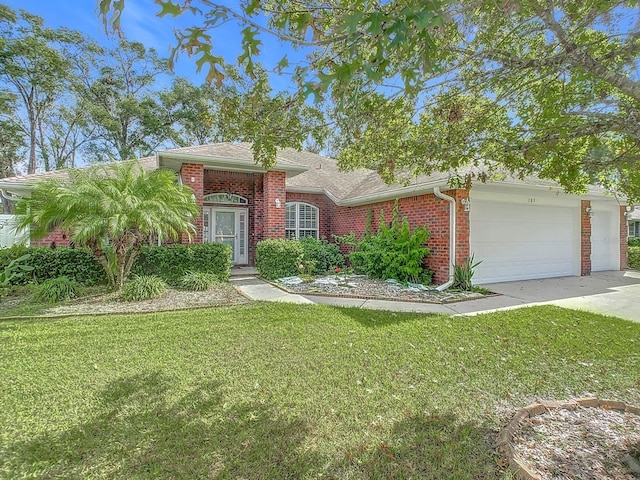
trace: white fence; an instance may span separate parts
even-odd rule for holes
[[[28,245],[29,245],[29,234],[28,230],[16,231],[16,223],[17,217],[14,215],[0,214],[0,248],[7,248],[13,245],[22,243]]]

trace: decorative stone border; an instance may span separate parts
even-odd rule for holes
[[[524,461],[516,455],[513,445],[514,435],[519,429],[522,421],[527,418],[532,418],[550,411],[561,409],[574,410],[580,407],[600,408],[630,413],[640,416],[640,408],[620,401],[601,399],[594,397],[589,397],[566,401],[559,401],[541,400],[517,411],[507,426],[501,430],[497,438],[497,447],[499,455],[507,464],[517,480],[541,480],[541,478],[532,472],[527,466]]]
[[[299,292],[287,289],[284,285],[278,283],[267,279],[263,277],[257,277],[286,293],[304,296],[314,296],[334,298],[348,298],[364,300],[372,300],[389,301],[409,303],[419,303],[433,305],[444,305],[469,301],[478,300],[489,297],[502,296],[502,294],[494,292],[490,292],[477,297],[471,297],[459,299],[441,301],[439,302],[401,297],[392,297],[365,295],[344,294],[317,292]]]

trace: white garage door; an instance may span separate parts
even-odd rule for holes
[[[618,212],[610,209],[599,209],[594,205],[591,220],[591,270],[594,271],[619,270],[620,245]]]
[[[570,207],[556,207],[482,201],[473,201],[470,216],[470,248],[476,259],[483,261],[476,269],[473,281],[477,284],[562,276],[579,275],[580,256],[579,229],[579,209]]]

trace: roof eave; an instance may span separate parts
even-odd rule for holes
[[[171,160],[179,162],[181,164],[187,162],[203,164],[207,168],[217,168],[226,171],[230,171],[250,173],[264,173],[269,171],[262,166],[246,160],[241,160],[232,158],[193,154],[189,154],[168,152],[160,152],[158,155],[158,162],[159,166],[169,166],[162,160]],[[284,172],[293,176],[309,170],[309,167],[299,164],[283,164],[277,161],[275,166],[268,170]]]

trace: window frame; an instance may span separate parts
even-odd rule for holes
[[[311,236],[317,240],[319,239],[319,231],[320,209],[316,206],[306,202],[292,201],[285,203],[285,238],[290,239],[299,239]],[[308,221],[310,220],[301,218],[301,207],[305,208],[306,207],[310,208],[313,213],[315,226],[311,228],[307,226],[301,226],[303,221]],[[292,228],[288,225],[290,221],[287,217],[288,211],[293,206],[295,206],[294,223],[294,227]],[[301,232],[305,233],[301,237]]]

